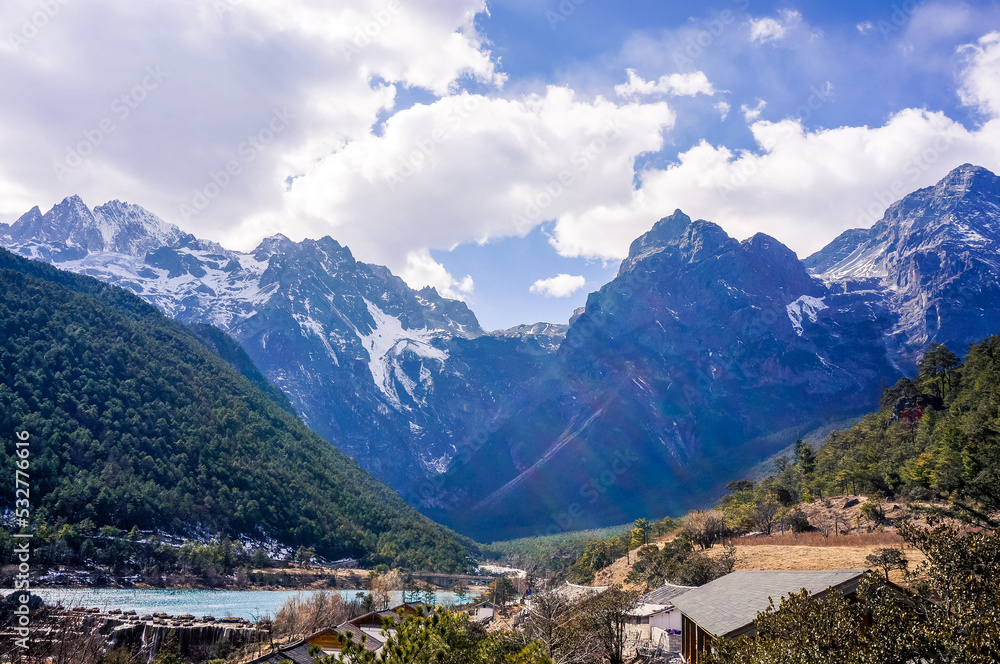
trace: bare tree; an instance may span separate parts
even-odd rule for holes
[[[592,661],[594,653],[600,650],[595,633],[587,627],[587,617],[579,602],[571,602],[556,594],[545,593],[532,600],[527,619],[523,629],[528,639],[538,641],[547,655],[552,658],[554,664],[584,664]]]
[[[390,608],[391,600],[391,593],[403,588],[405,584],[403,578],[398,570],[392,570],[376,576],[371,579],[369,590],[374,601],[375,611],[382,611]]]
[[[299,595],[289,598],[278,611],[273,622],[273,633],[276,638],[282,639],[287,638],[292,639],[308,635],[327,627],[331,627],[348,620],[349,611],[340,594],[326,591],[317,591],[304,600]]]
[[[684,517],[682,522],[684,528],[690,535],[694,543],[704,549],[710,548],[725,537],[728,531],[723,512],[716,510],[709,511],[693,511]]]
[[[630,641],[626,626],[627,620],[639,603],[639,595],[638,591],[624,590],[617,585],[610,589],[588,600],[585,605],[585,609],[589,615],[591,630],[603,647],[604,655],[611,664],[623,664]]]

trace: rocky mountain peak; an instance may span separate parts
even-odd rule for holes
[[[941,197],[969,192],[996,193],[1000,188],[1000,177],[985,168],[968,163],[965,163],[951,171],[933,187],[935,195]]]
[[[951,171],[935,185],[911,193],[889,207],[882,219],[869,229],[854,229],[844,232],[823,249],[807,258],[805,262],[811,273],[820,276],[826,281],[861,280],[873,278],[895,282],[894,275],[907,260],[915,254],[947,250],[951,252],[971,250],[980,251],[1000,243],[1000,179],[986,168],[965,164]]]
[[[899,366],[912,366],[930,340],[961,348],[968,342],[996,332],[992,313],[1000,303],[1000,288],[995,277],[1000,270],[1000,178],[984,168],[963,163],[932,186],[911,193],[889,207],[882,219],[869,229],[856,229],[843,233],[828,246],[805,261],[811,271],[838,290],[870,293],[869,299],[884,300],[899,317],[893,333],[905,340],[893,351]]]
[[[740,246],[748,261],[748,268],[755,275],[768,281],[774,285],[780,285],[780,291],[793,298],[803,295],[820,296],[823,289],[819,281],[809,276],[804,264],[792,250],[776,239],[763,233],[758,233],[742,242]]]
[[[126,255],[140,257],[159,248],[171,245],[183,235],[179,228],[164,221],[140,206],[117,200],[113,200],[94,209],[94,218],[105,242],[104,250]]]
[[[104,247],[104,239],[94,215],[87,207],[79,196],[74,195],[66,198],[55,205],[43,215],[36,206],[16,221],[10,228],[6,235],[8,243],[15,246],[32,247],[22,252],[33,257],[43,257],[50,254],[58,254],[67,260],[84,255],[91,251],[101,251]]]
[[[116,200],[90,210],[79,196],[73,195],[56,204],[43,215],[37,206],[20,217],[5,234],[9,245],[23,248],[23,253],[60,260],[70,260],[83,257],[90,253],[107,251],[129,256],[139,257],[175,242],[182,234],[178,228],[165,222],[139,206]]]
[[[288,252],[296,244],[283,234],[279,233],[265,238],[261,241],[253,252],[254,258],[258,260],[267,260],[272,254]]]
[[[650,231],[641,236],[631,244],[628,257],[622,263],[619,275],[627,273],[654,256],[665,254],[683,262],[697,262],[726,251],[734,249],[737,243],[717,224],[700,219],[695,221],[678,209],[671,215],[656,222]]]

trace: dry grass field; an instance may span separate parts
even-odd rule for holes
[[[867,499],[863,496],[840,496],[799,506],[813,524],[824,522],[830,526],[828,537],[819,532],[795,534],[787,532],[766,536],[734,538],[731,543],[736,547],[736,570],[807,570],[868,568],[865,558],[879,548],[902,548],[911,569],[925,560],[920,552],[905,545],[895,530],[895,524],[904,519],[922,522],[904,504],[889,500],[884,506],[887,519],[879,529],[866,521],[859,508]],[[625,579],[630,567],[624,556],[596,574],[594,585],[626,584]],[[723,546],[718,545],[706,552],[715,558],[723,553]],[[893,582],[901,582],[903,573],[895,570],[889,577]],[[661,545],[673,537],[668,536],[657,542]]]
[[[900,538],[894,534],[882,533],[881,535],[891,535],[897,540],[892,544],[886,536],[882,542],[871,543],[870,538],[856,537],[850,535],[826,539],[822,542],[790,544],[781,541],[787,538],[775,538],[779,541],[764,541],[769,538],[761,538],[751,543],[734,542],[737,556],[736,570],[811,570],[869,568],[864,558],[879,548],[902,548],[911,569],[925,559],[918,550],[903,546]],[[899,583],[903,576],[901,571],[895,571],[890,574],[890,580]],[[721,555],[722,547],[716,547],[708,552],[711,557]]]

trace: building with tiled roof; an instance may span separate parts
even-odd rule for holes
[[[379,652],[386,642],[386,635],[382,633],[384,618],[397,619],[401,610],[404,616],[416,614],[416,605],[404,604],[388,610],[373,612],[358,617],[335,627],[323,629],[293,643],[279,647],[267,654],[252,661],[247,664],[279,664],[286,659],[296,664],[314,664],[314,657],[308,654],[311,648],[319,648],[321,655],[338,654],[342,649],[342,639],[349,638],[356,643],[364,643],[365,649],[374,652]]]
[[[690,586],[681,586],[670,584],[666,584],[640,597],[638,605],[631,613],[625,628],[635,640],[638,648],[679,651],[682,620],[680,612],[675,606],[672,600],[695,588]]]
[[[760,612],[767,610],[772,599],[776,607],[787,595],[805,590],[812,596],[821,598],[833,590],[847,596],[853,596],[866,570],[858,569],[815,571],[737,571],[674,597],[672,601],[682,614],[682,654],[692,664],[697,664],[702,654],[708,651],[714,638],[735,638],[755,635],[754,620]]]

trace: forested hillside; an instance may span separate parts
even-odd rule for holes
[[[462,569],[468,553],[452,534],[416,513],[404,501],[286,411],[175,322],[126,291],[0,251],[0,424],[11,475],[16,430],[31,432],[31,498],[35,521],[53,526],[85,522],[128,530],[135,527],[185,535],[247,535],[261,539],[272,538],[293,547],[307,545],[326,558],[358,557],[370,562],[417,568]],[[13,493],[3,496],[0,509],[12,508]]]
[[[774,485],[788,489],[795,498],[807,499],[841,493],[896,494],[917,500],[948,499],[971,506],[996,493],[1000,463],[1000,336],[993,336],[970,346],[964,362],[944,346],[932,344],[919,364],[920,374],[913,380],[905,378],[883,392],[879,411],[868,414],[850,429],[833,433],[815,454],[800,444],[797,457],[781,464],[783,470],[773,479]]]

